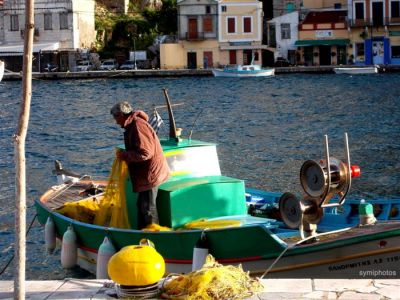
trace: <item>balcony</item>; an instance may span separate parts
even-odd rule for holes
[[[198,32],[194,31],[192,32],[185,32],[185,33],[181,35],[180,39],[182,40],[193,41],[200,41],[205,40],[204,32]]]

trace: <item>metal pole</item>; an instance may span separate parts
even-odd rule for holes
[[[136,58],[136,54],[135,39],[136,39],[135,36],[135,34],[133,39],[134,45],[134,69],[137,70]]]
[[[16,182],[15,186],[16,202],[15,232],[16,236],[15,248],[16,260],[14,283],[14,299],[21,300],[25,299],[25,282],[26,242],[26,176],[25,143],[29,119],[32,87],[32,55],[34,28],[34,0],[25,0],[25,24],[24,47],[23,64],[22,87],[22,99],[17,130],[13,137],[14,142],[15,162],[15,178]]]

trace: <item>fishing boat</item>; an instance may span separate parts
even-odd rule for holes
[[[5,65],[3,61],[1,59],[0,62],[0,81],[1,83],[4,73]]]
[[[262,68],[260,65],[249,64],[251,65],[240,65],[228,66],[222,69],[213,69],[212,72],[215,77],[259,77],[274,76],[275,72],[275,69],[271,68],[267,69]]]
[[[337,74],[371,74],[378,73],[378,66],[367,66],[363,67],[338,67],[334,68],[334,72]]]
[[[392,278],[397,277],[400,245],[400,200],[376,200],[365,202],[347,199],[352,181],[361,174],[359,168],[351,164],[347,134],[345,140],[344,161],[337,159],[329,154],[328,136],[325,136],[325,159],[307,160],[300,169],[300,181],[305,194],[301,196],[289,192],[279,193],[246,188],[243,180],[222,175],[220,170],[216,144],[183,138],[178,135],[167,91],[164,90],[170,118],[169,137],[160,139],[171,171],[171,178],[160,186],[157,201],[160,225],[171,228],[171,231],[153,231],[137,230],[136,219],[136,195],[131,190],[129,178],[124,179],[127,183],[122,191],[126,198],[125,210],[129,219],[129,229],[95,224],[92,218],[81,219],[61,214],[59,208],[68,203],[94,203],[99,201],[107,188],[108,181],[92,180],[85,175],[76,175],[74,180],[54,186],[44,193],[35,203],[39,222],[44,225],[51,221],[58,239],[63,238],[68,230],[73,230],[77,238],[77,265],[95,274],[99,251],[106,236],[117,251],[128,245],[138,245],[143,239],[151,241],[166,261],[166,273],[186,273],[192,270],[194,247],[199,240],[206,239],[208,252],[213,255],[218,262],[223,264],[240,265],[252,274],[280,278]],[[56,173],[64,175],[59,167]]]

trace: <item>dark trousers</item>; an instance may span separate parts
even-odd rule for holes
[[[138,193],[137,205],[138,215],[138,229],[142,229],[146,227],[152,223],[158,224],[159,222],[156,204],[156,200],[158,191],[158,186],[149,190]]]

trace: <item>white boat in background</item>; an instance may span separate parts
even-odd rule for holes
[[[378,66],[368,66],[364,67],[340,67],[334,68],[334,72],[337,74],[371,74],[378,73]]]
[[[3,61],[1,59],[0,62],[0,81],[1,83],[4,73],[5,65]]]
[[[252,65],[238,65],[226,67],[223,69],[213,69],[212,71],[214,76],[217,77],[258,77],[273,76],[275,73],[275,69],[271,68],[267,69],[263,69],[260,65],[256,65],[250,64]]]

